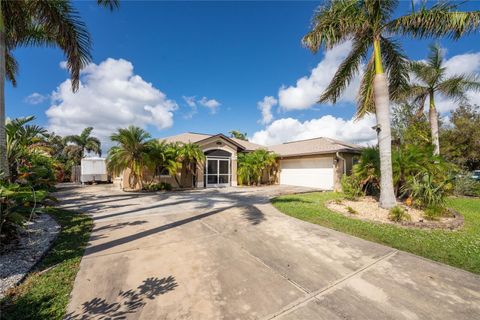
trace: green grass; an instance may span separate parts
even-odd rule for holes
[[[448,206],[461,213],[465,219],[465,224],[463,228],[456,231],[409,229],[386,224],[368,222],[352,218],[333,212],[325,207],[325,201],[342,198],[341,194],[331,192],[313,193],[284,196],[272,200],[274,206],[287,215],[372,241],[438,261],[476,273],[480,274],[480,198],[448,198]]]
[[[39,319],[60,319],[64,317],[76,274],[93,225],[91,218],[85,215],[52,208],[47,211],[55,218],[62,228],[51,249],[37,267],[26,279],[21,285],[11,290],[1,302],[2,313],[0,318],[4,320]]]

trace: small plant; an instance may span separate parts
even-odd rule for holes
[[[334,202],[335,204],[340,205],[342,204],[342,200],[340,199],[335,199]]]
[[[410,215],[406,212],[406,210],[399,206],[394,206],[396,207],[391,208],[389,212],[389,216],[388,216],[391,221],[398,222],[405,221],[410,221],[411,219]]]
[[[444,215],[445,211],[446,211],[444,207],[440,206],[428,206],[424,211],[424,217],[429,220],[436,220],[440,217]]]
[[[355,200],[364,195],[360,181],[354,176],[350,176],[344,175],[341,180],[342,189],[345,195],[345,198],[349,200]]]
[[[358,214],[358,211],[357,211],[353,208],[349,206],[348,205],[347,210],[350,214]]]

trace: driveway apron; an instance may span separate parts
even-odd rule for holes
[[[124,193],[108,184],[84,187],[62,187],[58,193],[63,208],[85,212],[92,215],[95,223],[89,244],[80,265],[68,309],[67,319],[370,319],[480,319],[480,276],[289,217],[277,211],[268,201],[272,197],[281,194],[310,191],[304,188],[277,186],[261,188],[229,188],[160,193]]]

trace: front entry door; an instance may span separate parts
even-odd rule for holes
[[[207,158],[206,165],[206,183],[207,187],[222,187],[230,185],[230,159]]]

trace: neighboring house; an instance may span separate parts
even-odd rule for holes
[[[189,185],[183,186],[200,188],[207,187],[237,186],[237,155],[241,152],[249,152],[259,149],[266,149],[274,152],[279,155],[279,171],[278,184],[310,187],[328,190],[340,190],[340,180],[343,174],[350,173],[354,160],[354,156],[359,154],[361,150],[360,146],[343,142],[328,138],[319,138],[289,142],[272,146],[263,146],[235,138],[230,138],[222,134],[213,135],[194,133],[184,133],[177,135],[160,139],[169,142],[194,143],[199,145],[206,157],[205,164],[197,166],[195,174],[187,179]],[[175,186],[175,180],[166,174],[161,177],[162,181],[168,182]]]

